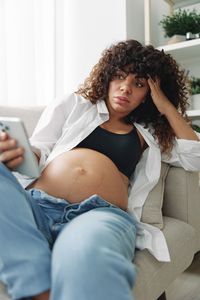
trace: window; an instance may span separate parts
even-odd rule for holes
[[[27,106],[38,105],[44,105],[54,98],[56,93],[55,78],[55,33],[56,13],[55,0],[0,0],[0,105],[23,105]]]

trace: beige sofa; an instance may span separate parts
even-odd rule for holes
[[[136,300],[148,300],[165,299],[164,293],[167,288],[176,278],[180,274],[189,267],[192,261],[195,253],[200,250],[200,201],[199,178],[197,173],[187,172],[180,168],[172,167],[167,167],[163,165],[165,170],[158,183],[149,197],[149,204],[144,211],[144,218],[148,219],[150,223],[154,223],[163,230],[169,247],[171,258],[171,263],[158,262],[147,250],[137,251],[134,262],[137,268],[137,280],[133,292]],[[26,125],[29,136],[30,135],[43,108],[11,108],[0,106],[0,116],[17,116],[23,119]],[[0,300],[6,300],[10,299],[6,293],[6,287],[0,282]],[[156,206],[152,202],[157,202]],[[159,218],[156,222],[154,218]]]

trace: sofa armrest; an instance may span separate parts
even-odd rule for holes
[[[196,229],[197,235],[197,250],[200,250],[200,217],[199,219],[200,211],[200,195],[199,178],[199,174],[194,172],[185,171],[184,169],[176,167],[170,167],[166,180],[165,185],[164,197],[163,206],[163,215],[175,218],[183,221],[191,225]]]

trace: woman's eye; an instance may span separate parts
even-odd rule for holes
[[[136,82],[136,86],[140,88],[144,87],[144,84],[140,82]]]

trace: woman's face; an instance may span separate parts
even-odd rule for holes
[[[135,74],[130,73],[128,74],[123,71],[119,70],[113,77],[109,84],[108,93],[108,97],[106,103],[110,113],[118,114],[121,118],[126,116],[140,105],[144,101],[147,94],[149,90],[149,86],[146,78],[140,78]]]

